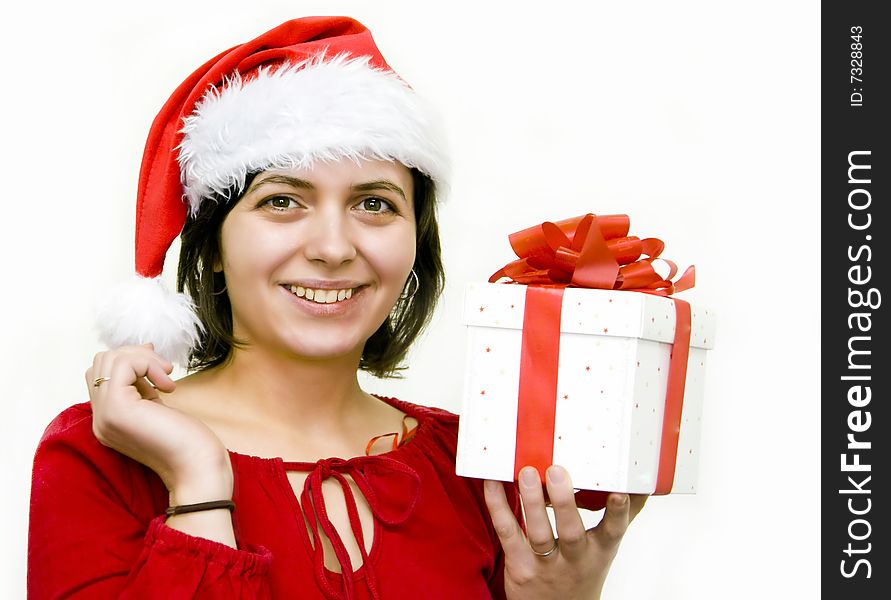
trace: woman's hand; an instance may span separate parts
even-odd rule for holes
[[[158,474],[171,494],[171,504],[184,504],[231,498],[233,478],[227,450],[218,437],[201,421],[181,411],[164,405],[160,400],[158,390],[169,393],[175,389],[175,383],[169,376],[174,366],[155,353],[151,343],[138,346],[127,346],[96,354],[92,367],[85,372],[93,411],[93,432],[99,442],[145,465]]]
[[[619,544],[630,522],[642,509],[647,496],[610,493],[603,518],[596,527],[586,531],[577,507],[569,474],[561,467],[554,465],[546,471],[547,492],[554,510],[558,537],[556,541],[546,512],[543,491],[537,470],[529,466],[521,470],[519,487],[525,510],[527,537],[522,531],[508,504],[501,481],[485,481],[486,501],[505,554],[505,592],[509,600],[535,599],[598,600],[610,566],[617,552]]]

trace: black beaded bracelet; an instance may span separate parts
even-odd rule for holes
[[[165,513],[167,517],[182,514],[207,510],[225,508],[233,512],[236,504],[231,500],[219,500],[186,505],[172,506],[166,509]]]

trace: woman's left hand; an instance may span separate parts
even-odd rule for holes
[[[598,600],[610,566],[617,552],[619,544],[629,524],[644,506],[647,495],[610,494],[603,518],[597,526],[586,531],[576,504],[570,476],[564,468],[554,465],[546,471],[547,492],[554,511],[558,536],[556,541],[545,508],[545,502],[539,475],[533,467],[521,469],[519,487],[525,510],[527,536],[523,533],[507,501],[502,483],[497,481],[486,481],[484,486],[487,505],[505,554],[504,584],[507,598],[511,600],[535,599]]]

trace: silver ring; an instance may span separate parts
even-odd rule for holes
[[[538,556],[542,557],[546,557],[554,553],[558,548],[558,543],[555,539],[554,545],[551,549],[546,552],[542,553],[537,551],[530,547],[533,553]]]
[[[105,382],[110,381],[111,378],[106,376],[107,377],[99,377],[93,380],[93,387],[97,388],[101,386],[101,384]]]

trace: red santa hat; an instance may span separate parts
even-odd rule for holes
[[[434,113],[387,64],[364,25],[348,17],[310,17],[289,21],[206,62],[177,88],[154,120],[145,147],[137,192],[135,256],[136,278],[108,295],[97,315],[102,341],[111,347],[152,342],[160,355],[184,365],[198,339],[201,326],[189,297],[167,290],[159,280],[168,248],[182,230],[188,213],[194,214],[213,195],[227,195],[231,190],[242,191],[248,173],[277,168],[309,168],[317,161],[348,159],[394,160],[429,175],[441,190],[446,182],[447,166],[440,126]]]

